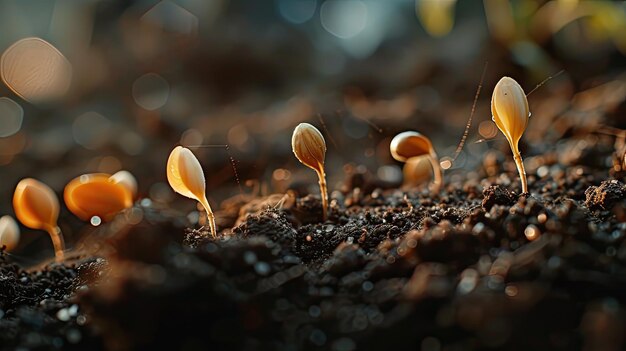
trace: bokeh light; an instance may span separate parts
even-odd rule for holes
[[[110,137],[111,124],[112,124],[110,120],[97,112],[89,111],[77,117],[74,122],[72,128],[74,139],[77,143],[88,149],[96,149],[102,146],[109,141]]]
[[[314,16],[317,5],[317,0],[277,0],[277,6],[281,15],[288,21],[294,24],[301,24],[306,22]]]
[[[51,44],[40,38],[26,38],[16,42],[5,50],[0,61],[0,73],[5,84],[15,93],[26,100],[33,103],[42,102],[58,99],[66,93],[70,86],[72,69],[69,62],[62,53]]]
[[[497,131],[497,127],[494,122],[490,120],[486,120],[481,122],[478,129],[480,136],[485,139],[489,139],[493,138],[497,135],[498,129]]]
[[[367,6],[363,1],[357,0],[328,0],[322,4],[320,12],[320,17],[322,25],[328,32],[339,38],[346,39],[354,37],[364,29],[367,23],[368,15]]]
[[[8,137],[18,132],[21,128],[23,119],[24,111],[22,107],[17,103],[9,98],[5,97],[0,97],[0,138]]]
[[[154,73],[149,73],[140,77],[133,83],[132,92],[133,97],[138,105],[147,110],[152,111],[160,108],[164,106],[168,100],[170,92],[170,87],[168,82],[160,76]]]
[[[416,0],[416,9],[417,15],[425,29],[430,35],[438,37],[448,34],[452,29],[454,22],[454,6],[457,0]]]

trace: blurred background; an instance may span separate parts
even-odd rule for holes
[[[203,165],[208,183],[208,196],[213,206],[237,194],[269,194],[308,186],[311,193],[318,193],[315,173],[298,163],[290,147],[291,131],[300,122],[310,122],[320,129],[327,140],[327,172],[331,191],[339,188],[347,173],[366,171],[386,182],[400,184],[402,167],[389,156],[389,141],[398,131],[417,130],[430,137],[443,163],[453,155],[471,113],[474,97],[485,73],[466,147],[452,165],[448,161],[446,176],[453,180],[477,170],[486,154],[502,160],[509,157],[508,145],[491,121],[490,102],[492,88],[503,75],[514,77],[528,93],[554,75],[529,96],[532,118],[522,146],[529,173],[533,171],[533,159],[548,150],[577,150],[590,144],[589,131],[626,129],[626,33],[626,3],[609,1],[486,0],[482,1],[426,0],[290,0],[256,1],[234,0],[176,0],[154,1],[107,0],[0,0],[0,50],[3,54],[0,90],[0,215],[13,214],[11,197],[18,180],[31,176],[48,184],[61,196],[65,184],[82,173],[131,171],[139,181],[140,196],[188,211],[195,203],[172,193],[165,179],[165,164],[170,151],[177,145],[190,146]],[[38,247],[51,251],[47,235],[22,228],[22,249]],[[64,209],[60,221],[70,245],[83,225]]]

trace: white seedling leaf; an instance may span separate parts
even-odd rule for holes
[[[307,123],[300,123],[294,130],[292,137],[292,149],[297,159],[305,165],[315,170],[319,173],[323,173],[325,155],[326,151],[326,146],[325,141],[320,131],[312,125]]]
[[[15,220],[9,215],[6,215],[0,218],[0,247],[5,246],[7,251],[11,251],[18,245],[20,237],[20,232],[19,227]]]
[[[528,103],[526,95],[520,85],[513,79],[509,77],[503,77],[496,85],[493,92],[491,105],[493,120],[502,133],[503,133],[513,148],[517,149],[517,145],[527,126],[530,115]]]
[[[167,175],[170,186],[178,193],[182,195],[196,200],[201,202],[205,196],[206,186],[203,170],[198,160],[190,150],[184,147],[178,146],[172,152],[169,158],[167,166]]]

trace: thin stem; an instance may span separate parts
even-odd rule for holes
[[[436,154],[433,150],[429,156],[429,157],[433,170],[434,177],[433,184],[433,191],[437,193],[440,191],[441,187],[443,184],[443,177],[441,168],[439,163],[437,154]]]
[[[328,193],[326,181],[325,174],[323,171],[323,166],[320,167],[321,171],[317,171],[318,176],[322,202],[323,210],[323,220],[326,221],[328,217]]]
[[[526,174],[522,158],[518,150],[513,150],[513,156],[516,166],[518,170],[522,186],[522,193],[524,194],[528,193],[528,190]]]
[[[204,208],[206,212],[207,216],[207,219],[210,229],[213,238],[217,238],[217,233],[214,215],[207,198],[205,196],[200,202]]]
[[[57,226],[48,226],[46,229],[50,236],[54,247],[55,255],[56,262],[61,262],[64,258],[64,252],[65,248],[64,239],[61,232],[60,228]]]

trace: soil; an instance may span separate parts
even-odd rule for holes
[[[3,254],[0,260],[0,343],[2,349],[42,349],[139,350],[143,349],[218,350],[384,350],[618,350],[626,348],[626,240],[626,188],[623,175],[580,161],[577,165],[547,164],[541,172],[529,172],[530,195],[521,195],[515,171],[488,177],[487,166],[445,186],[440,194],[432,194],[426,186],[404,190],[378,181],[371,174],[350,174],[342,191],[333,191],[329,219],[322,222],[320,201],[316,195],[297,196],[294,191],[262,198],[239,196],[225,202],[217,214],[221,235],[214,239],[206,229],[183,228],[180,216],[143,201],[103,229],[101,236],[83,243],[83,247],[97,246],[98,258],[86,251],[73,261],[25,270],[11,262],[11,257]]]

